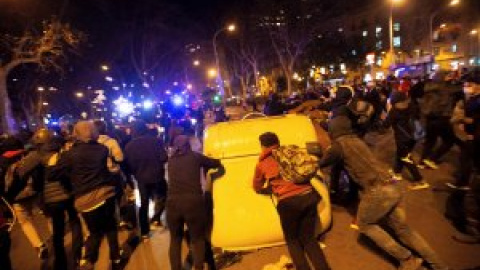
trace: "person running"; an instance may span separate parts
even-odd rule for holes
[[[148,212],[150,199],[154,199],[156,203],[155,208],[155,213],[152,218],[152,222],[156,222],[159,227],[161,224],[160,218],[164,210],[167,190],[167,186],[165,178],[165,169],[164,167],[168,157],[162,142],[160,139],[148,134],[148,128],[144,121],[138,120],[132,124],[132,133],[133,139],[126,145],[125,154],[128,170],[135,178],[137,182],[140,195],[141,204],[139,214],[140,229],[143,240],[147,241],[150,236],[150,221],[148,216]]]
[[[52,170],[50,176],[50,180],[60,181],[66,177],[71,181],[75,207],[81,214],[87,226],[90,235],[85,244],[85,260],[82,260],[79,269],[86,270],[92,270],[98,258],[101,241],[105,235],[109,244],[112,269],[120,269],[122,266],[122,260],[121,251],[119,247],[117,225],[115,214],[115,189],[110,180],[111,176],[107,166],[107,160],[109,156],[109,150],[104,146],[98,143],[98,134],[93,123],[89,121],[80,121],[74,127],[73,135],[76,140],[71,149],[61,154],[56,165]]]
[[[169,184],[167,200],[167,220],[171,234],[169,252],[170,264],[172,270],[182,270],[182,265],[181,256],[182,242],[184,238],[184,226],[186,225],[189,233],[193,256],[193,265],[195,270],[199,270],[204,269],[204,264],[206,251],[207,219],[207,205],[203,191],[200,177],[202,170],[206,172],[210,169],[220,168],[221,164],[219,160],[210,158],[196,152],[192,151],[189,141],[189,137],[184,135],[179,135],[174,139],[173,146],[173,152],[168,162],[168,170]]]
[[[281,224],[286,243],[293,262],[297,270],[306,270],[310,269],[307,256],[315,270],[326,270],[330,268],[322,251],[316,240],[315,233],[315,227],[317,216],[317,207],[320,197],[310,184],[297,185],[281,177],[279,166],[272,156],[272,151],[280,146],[280,141],[275,133],[268,132],[262,134],[259,138],[262,149],[253,179],[253,187],[256,192],[261,194],[265,193],[264,185],[267,180],[278,200],[277,211],[280,217]]]
[[[406,94],[402,92],[393,92],[389,99],[392,106],[385,121],[385,125],[391,125],[393,129],[396,147],[395,162],[392,173],[393,178],[396,180],[402,180],[402,176],[401,173],[404,167],[409,171],[413,178],[413,182],[408,186],[412,190],[416,190],[428,188],[429,184],[423,181],[423,176],[421,175],[411,154],[415,146],[416,142],[414,136],[415,129],[414,124],[414,113],[413,108],[410,104],[410,100]]]
[[[443,71],[439,71],[434,73],[431,80],[426,83],[425,87],[422,107],[425,118],[425,140],[420,162],[420,168],[438,169],[438,162],[453,146],[457,142],[450,120],[455,104],[455,94],[461,89],[451,82],[447,80],[447,73]],[[438,149],[434,149],[439,138],[441,138],[442,144]]]
[[[416,270],[422,265],[422,258],[429,263],[434,270],[447,270],[447,266],[438,256],[422,237],[407,224],[405,211],[401,205],[402,195],[396,186],[389,181],[390,177],[387,171],[383,170],[381,164],[375,157],[364,141],[360,139],[353,129],[351,120],[346,116],[339,116],[329,120],[329,132],[332,139],[332,146],[320,161],[320,167],[326,167],[343,161],[345,168],[354,181],[360,186],[362,194],[357,214],[357,223],[360,232],[374,241],[376,245],[399,261],[400,265],[398,269],[405,270]],[[385,230],[379,225],[385,220],[403,245],[396,240]],[[422,257],[417,259],[413,252]]]

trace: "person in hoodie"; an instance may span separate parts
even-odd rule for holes
[[[32,140],[34,149],[27,154],[22,160],[17,168],[18,175],[22,178],[26,178],[36,173],[43,178],[43,201],[45,204],[45,212],[51,219],[53,233],[54,263],[54,270],[68,269],[67,259],[64,246],[65,224],[65,216],[67,213],[72,235],[72,241],[74,262],[78,263],[81,258],[81,251],[83,244],[83,236],[80,221],[74,206],[71,194],[71,186],[67,179],[62,179],[63,181],[50,182],[50,172],[57,162],[59,153],[63,145],[63,139],[54,136],[52,132],[46,129],[39,129],[34,134]]]
[[[330,268],[322,251],[316,240],[315,233],[315,227],[317,216],[317,207],[320,197],[310,184],[295,184],[280,176],[279,166],[272,156],[272,151],[280,146],[280,142],[276,134],[271,132],[262,133],[259,138],[262,149],[253,179],[253,188],[257,193],[262,194],[273,192],[278,199],[277,211],[279,215],[284,236],[291,258],[297,270],[306,270],[310,269],[307,256],[315,270],[326,270]],[[265,188],[266,182],[269,187]]]
[[[57,181],[68,178],[72,186],[72,192],[74,196],[74,204],[76,209],[82,216],[90,234],[85,244],[85,260],[82,260],[79,269],[86,270],[93,270],[95,263],[98,259],[100,246],[102,239],[106,236],[110,250],[111,269],[122,269],[122,260],[121,251],[119,247],[117,225],[115,214],[115,188],[111,182],[111,176],[107,166],[107,160],[109,156],[109,151],[105,146],[98,143],[98,134],[93,123],[89,121],[79,121],[74,127],[73,134],[75,141],[71,149],[61,154],[57,163],[50,173],[50,180]]]
[[[125,151],[126,161],[129,173],[133,175],[137,182],[140,195],[141,204],[139,212],[139,220],[142,239],[146,241],[150,238],[150,223],[148,213],[150,199],[155,199],[155,213],[151,221],[161,226],[160,218],[164,210],[167,190],[167,184],[165,178],[165,169],[164,167],[168,157],[161,139],[148,134],[149,131],[144,121],[138,120],[132,124],[132,135],[133,139],[127,144]]]
[[[345,168],[353,180],[359,185],[362,194],[357,214],[357,223],[360,232],[372,240],[376,245],[396,259],[400,264],[398,269],[405,270],[418,270],[422,263],[422,258],[435,270],[445,270],[449,268],[438,256],[422,237],[407,224],[405,211],[402,205],[402,194],[397,186],[391,182],[389,174],[383,168],[364,141],[358,137],[353,129],[351,119],[345,116],[338,116],[329,121],[329,132],[332,139],[332,145],[319,163],[320,167],[326,167],[342,161]],[[402,243],[401,244],[379,224],[384,220]],[[420,254],[421,258],[417,258],[414,254]]]
[[[193,265],[195,270],[200,270],[204,269],[205,254],[212,251],[206,252],[207,218],[207,206],[201,182],[201,175],[202,169],[205,173],[210,169],[221,168],[220,160],[207,157],[199,153],[192,151],[189,141],[189,137],[184,135],[179,135],[174,139],[173,146],[173,152],[168,162],[168,171],[169,183],[167,202],[167,221],[169,225],[170,233],[170,243],[169,254],[171,270],[182,270],[181,252],[184,235],[184,225],[188,228],[193,254]]]
[[[480,211],[480,159],[479,155],[480,151],[480,69],[477,68],[468,73],[464,78],[464,98],[457,103],[451,121],[457,138],[461,141],[460,146],[460,159],[459,176],[454,183],[446,183],[453,190],[447,202],[447,211],[448,217],[453,220],[457,228],[464,235],[457,235],[453,238],[458,241],[471,244],[480,243],[480,226],[470,223],[467,218],[467,212],[464,206],[465,197],[467,196],[467,192],[471,192],[477,205],[477,211]]]
[[[384,124],[393,128],[396,147],[395,162],[391,174],[395,180],[402,180],[401,173],[404,167],[409,171],[413,178],[413,182],[408,186],[412,190],[418,190],[428,188],[429,184],[424,181],[411,154],[415,146],[416,142],[414,136],[415,129],[414,124],[414,120],[415,114],[414,109],[411,105],[410,100],[404,92],[393,92],[389,99],[392,106],[389,112]]]

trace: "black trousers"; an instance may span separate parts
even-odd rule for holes
[[[169,253],[171,268],[173,270],[182,270],[181,252],[181,248],[184,237],[184,225],[186,224],[188,229],[193,253],[194,270],[202,270],[205,258],[205,242],[207,223],[207,215],[204,197],[201,195],[185,195],[167,199],[167,220],[171,236]]]
[[[430,159],[435,162],[438,162],[440,158],[448,152],[457,141],[456,137],[454,133],[452,125],[450,124],[449,117],[431,117],[426,119],[426,125],[425,129],[426,133],[424,147],[421,159]],[[439,138],[443,141],[439,148],[434,151],[435,146]]]
[[[2,270],[12,270],[10,256],[11,240],[9,232],[5,229],[0,229],[0,265]]]
[[[480,173],[480,139],[476,140],[463,141],[460,145],[460,162],[459,171],[460,175],[457,179],[456,186],[468,186],[470,182],[472,174],[474,170],[478,173]]]
[[[139,211],[139,218],[141,233],[143,235],[147,235],[150,231],[150,221],[148,215],[149,205],[150,199],[154,200],[155,204],[155,212],[152,218],[153,221],[160,221],[160,218],[165,208],[166,195],[167,189],[167,185],[165,180],[162,180],[155,183],[138,183],[139,193],[140,193],[141,205]]]
[[[310,268],[306,255],[316,270],[326,270],[330,268],[322,251],[315,237],[315,226],[317,218],[317,204],[321,197],[313,191],[307,194],[292,197],[281,200],[277,206],[277,210],[279,214],[283,232],[291,258],[297,270],[309,270]]]
[[[119,248],[117,225],[115,210],[116,206],[114,197],[113,197],[106,200],[104,204],[98,208],[90,212],[83,212],[82,215],[85,221],[90,234],[85,245],[86,252],[85,253],[85,258],[93,264],[97,261],[101,242],[105,235],[107,238],[110,250],[110,259],[113,261],[120,259]]]
[[[409,153],[411,153],[415,145],[415,141],[413,140],[409,140],[411,141],[398,141],[396,142],[397,146],[395,158],[394,171],[396,173],[401,173],[404,167],[409,171],[413,178],[413,181],[416,182],[421,181],[423,177],[422,176],[419,171],[416,165],[406,162],[402,161],[402,157],[403,158],[407,157]]]
[[[54,262],[54,270],[68,269],[67,264],[67,259],[64,245],[65,225],[65,214],[67,214],[72,233],[72,249],[75,263],[81,259],[81,255],[83,243],[83,235],[80,220],[77,211],[75,210],[73,200],[69,198],[69,200],[53,203],[46,204],[46,208],[47,214],[52,218],[53,232],[53,245],[55,257]]]

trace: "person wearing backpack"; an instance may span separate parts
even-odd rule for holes
[[[381,164],[363,140],[358,137],[353,128],[352,120],[345,116],[339,116],[329,120],[329,133],[333,142],[331,147],[318,163],[321,168],[330,166],[342,161],[350,176],[359,186],[362,194],[357,214],[357,223],[360,232],[372,240],[376,245],[399,261],[399,270],[415,270],[419,269],[424,259],[435,270],[445,270],[449,269],[422,237],[407,224],[405,211],[402,205],[402,195],[398,186],[391,182],[387,171],[383,169]],[[380,225],[385,221],[402,243],[402,245]],[[418,254],[422,258],[417,258],[414,254]]]
[[[303,184],[296,184],[285,178],[280,174],[280,165],[273,156],[273,152],[280,147],[280,141],[276,134],[271,132],[265,132],[259,138],[262,152],[257,163],[253,180],[253,189],[260,194],[269,194],[273,193],[278,199],[277,211],[279,215],[284,236],[291,258],[297,270],[305,270],[310,269],[307,256],[315,270],[323,270],[330,269],[324,254],[316,240],[315,233],[315,227],[317,216],[317,205],[320,199],[319,193],[315,192],[309,181]],[[264,187],[266,183],[268,187]]]
[[[83,243],[83,236],[79,217],[74,207],[73,200],[71,193],[71,186],[66,178],[61,181],[50,181],[49,176],[52,169],[55,165],[64,143],[63,138],[55,137],[50,130],[43,128],[36,131],[31,140],[34,148],[23,158],[17,168],[17,172],[20,178],[27,178],[34,174],[43,179],[43,187],[42,198],[44,205],[46,215],[50,217],[53,231],[54,265],[54,270],[60,270],[67,269],[67,258],[64,245],[65,225],[65,215],[68,215],[68,219],[72,234],[72,246],[74,262],[78,264],[81,258],[81,254]]]
[[[395,180],[402,180],[402,176],[401,173],[404,167],[409,171],[413,178],[413,182],[409,185],[409,189],[414,190],[424,189],[429,187],[429,184],[422,180],[423,178],[418,169],[415,162],[412,157],[411,153],[416,143],[414,134],[415,130],[414,123],[414,109],[411,105],[410,100],[406,94],[402,92],[393,92],[389,99],[392,106],[384,123],[385,126],[392,126],[395,140],[396,147],[395,162],[391,172],[392,176]]]

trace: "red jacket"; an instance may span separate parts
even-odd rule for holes
[[[264,150],[260,156],[258,164],[257,164],[253,181],[253,187],[256,192],[260,193],[263,188],[266,181],[270,179],[270,184],[272,188],[273,193],[277,196],[279,200],[298,195],[303,193],[307,193],[311,191],[313,187],[309,184],[298,185],[286,180],[282,179],[279,173],[279,168],[278,164],[271,155],[272,151],[275,147],[271,147]]]

